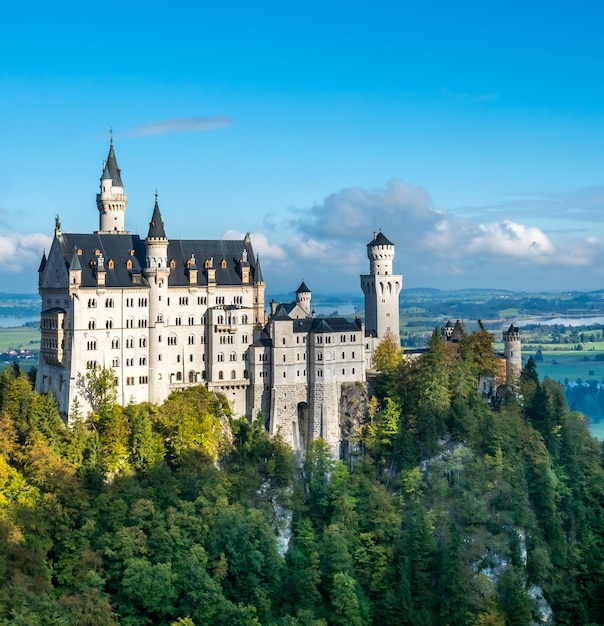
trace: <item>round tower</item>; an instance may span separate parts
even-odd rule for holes
[[[383,233],[374,233],[374,238],[367,246],[367,255],[370,262],[370,274],[361,276],[361,286],[364,294],[365,306],[365,331],[367,336],[376,338],[376,342],[384,338],[387,333],[392,333],[398,338],[400,337],[399,318],[399,295],[402,289],[402,275],[396,275],[392,273],[395,245],[386,238]]]
[[[159,207],[156,192],[155,199],[155,204],[146,241],[146,267],[144,271],[149,283],[149,318],[148,322],[149,332],[149,402],[159,404],[167,398],[169,387],[169,378],[166,369],[166,364],[162,359],[162,346],[166,346],[166,337],[162,343],[167,317],[168,279],[170,272],[168,261],[168,247],[169,241],[166,235]]]
[[[299,287],[296,291],[296,303],[303,311],[307,317],[310,317],[311,305],[311,292],[306,285],[303,280]]]
[[[127,196],[124,192],[123,185],[121,178],[121,171],[118,166],[113,145],[113,141],[111,139],[109,153],[106,161],[103,165],[103,171],[100,180],[100,192],[96,197],[97,207],[99,211],[99,229],[96,233],[103,234],[127,234],[124,228],[125,212],[127,204]]]
[[[503,330],[504,353],[506,364],[506,383],[514,387],[518,382],[522,368],[521,333],[519,328],[511,324],[507,331]]]

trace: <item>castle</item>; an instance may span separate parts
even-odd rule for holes
[[[42,301],[40,363],[36,380],[36,391],[53,394],[66,421],[76,401],[84,412],[91,410],[81,384],[86,371],[101,366],[113,370],[119,403],[161,403],[174,391],[200,384],[227,397],[235,415],[245,415],[251,419],[261,412],[271,433],[281,431],[286,441],[301,451],[308,441],[321,435],[335,450],[341,441],[340,414],[343,389],[365,382],[365,373],[375,346],[389,330],[398,335],[401,276],[391,272],[396,247],[381,232],[366,246],[371,270],[360,278],[365,298],[365,324],[339,317],[317,318],[311,308],[311,292],[303,281],[292,304],[271,304],[270,316],[265,313],[265,285],[260,264],[248,235],[241,240],[176,240],[168,237],[156,195],[147,235],[144,239],[124,229],[127,198],[112,141],[96,198],[100,226],[94,233],[76,234],[63,232],[57,216],[52,245],[39,266],[39,291]]]

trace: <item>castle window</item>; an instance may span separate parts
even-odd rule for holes
[[[353,350],[351,357],[353,360],[355,357],[355,353]]]
[[[207,269],[211,267],[211,263],[209,259],[206,259],[204,262],[204,268]]]
[[[126,268],[130,270],[133,266],[131,258],[126,261]]]
[[[116,368],[119,367],[119,359],[117,358],[113,358],[112,361],[112,367]]]
[[[351,342],[356,342],[356,335],[351,335]]]
[[[300,374],[300,372],[298,369],[297,371],[297,375],[299,378]]]
[[[233,352],[229,354],[230,361],[236,361],[237,359],[236,353]]]
[[[248,336],[247,334],[243,334],[242,337],[242,342],[243,344],[247,344],[248,342]]]
[[[286,340],[285,337],[283,337],[282,342],[283,346],[284,345],[286,344]]]
[[[134,319],[132,318],[127,318],[126,321],[126,328],[133,328],[134,326]]]
[[[107,265],[108,269],[114,269],[114,263],[113,259],[109,259]]]
[[[243,375],[246,380],[249,376],[249,373],[247,369],[245,369]]]
[[[176,263],[174,259],[171,259],[169,265],[171,270],[176,268]]]
[[[194,325],[195,321],[194,323],[194,317],[190,316],[188,319],[188,324],[190,325]]]
[[[134,338],[130,337],[129,336],[126,340],[126,348],[134,348]]]
[[[224,317],[221,315],[219,315],[217,319],[217,323],[221,325],[224,324]]]
[[[97,305],[96,300],[97,299],[89,299],[88,302],[88,308],[96,308]]]
[[[248,315],[246,314],[245,313],[242,317],[242,324],[247,324],[248,322]]]
[[[355,368],[352,368],[352,373],[354,376],[355,372]]]
[[[195,372],[191,370],[188,375],[189,383],[191,383],[195,382]]]
[[[219,380],[223,380],[224,376],[222,371],[219,371],[218,374],[218,378]]]
[[[147,347],[147,339],[144,337],[143,337],[139,339],[139,347],[143,348]]]
[[[177,336],[175,335],[170,335],[168,338],[168,345],[177,345]]]
[[[139,384],[148,384],[148,377],[146,376],[140,376],[139,379]]]
[[[343,367],[342,371],[342,375],[345,375],[345,370]]]
[[[221,262],[221,267],[222,269],[226,269],[227,265],[227,263],[225,259],[223,258]]]
[[[194,358],[193,359],[193,354],[190,354],[189,357],[190,362],[193,362]]]
[[[283,355],[283,361],[285,364],[286,360],[286,355]]]
[[[204,369],[202,372],[202,379],[206,379],[206,372]]]
[[[127,377],[126,380],[126,385],[128,386],[132,386],[135,384],[135,380],[134,377]]]
[[[182,319],[180,316],[175,319],[175,325],[176,325],[180,326],[182,323]]]
[[[197,304],[199,305],[203,305],[207,304],[207,297],[203,296],[198,296],[197,300]]]
[[[147,319],[139,319],[138,322],[138,327],[141,328],[147,327]]]
[[[148,305],[148,301],[147,298],[139,298],[138,303],[139,306],[141,307],[145,307]]]
[[[146,357],[142,356],[144,357],[140,357],[139,361],[139,365],[143,366],[147,365],[147,361]]]
[[[113,328],[113,321],[110,319],[109,318],[106,322],[106,329],[110,329]]]
[[[132,298],[126,298],[125,301],[125,306],[128,307],[133,307],[134,305],[134,299]]]
[[[132,358],[127,358],[126,361],[126,367],[129,367],[134,366],[134,359]]]
[[[188,305],[188,297],[180,297],[179,299],[179,303],[181,306],[185,306]]]
[[[344,361],[345,357],[345,352],[342,352],[342,358]]]
[[[322,353],[318,353],[317,356],[317,360],[321,361],[323,357]]]
[[[283,374],[283,378],[286,378],[286,373],[284,370]]]
[[[113,338],[111,344],[112,349],[119,349],[120,343],[119,338]]]
[[[114,306],[114,302],[112,298],[108,298],[105,302],[105,307],[108,308],[113,308]]]
[[[162,355],[160,354],[158,354],[158,361],[161,361],[162,359]]]
[[[235,380],[236,378],[236,372],[237,371],[233,370],[231,372],[231,379]]]
[[[188,344],[193,346],[195,338],[194,335],[189,335],[188,338]]]
[[[92,339],[87,342],[87,350],[96,350],[97,348],[97,341],[94,339]]]
[[[217,361],[219,362],[223,362],[224,360],[224,353],[218,353],[217,357]]]
[[[94,319],[90,319],[88,322],[88,326],[89,330],[91,330],[95,329],[96,324]]]

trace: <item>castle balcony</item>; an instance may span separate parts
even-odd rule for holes
[[[214,327],[214,332],[224,332],[232,334],[235,334],[237,331],[237,325],[233,324],[215,324]]]

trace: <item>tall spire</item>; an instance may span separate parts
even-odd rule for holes
[[[254,282],[257,283],[264,283],[259,258],[258,254],[256,257],[256,264],[254,276]]]
[[[99,228],[98,233],[107,234],[111,233],[116,234],[125,234],[124,224],[125,212],[127,204],[127,196],[124,192],[120,169],[117,162],[111,133],[110,145],[107,159],[103,164],[103,171],[100,180],[100,193],[98,193],[96,199],[100,217]]]
[[[163,222],[158,203],[158,195],[156,190],[155,195],[155,203],[151,220],[149,225],[149,229],[147,237],[149,239],[167,239]]]

